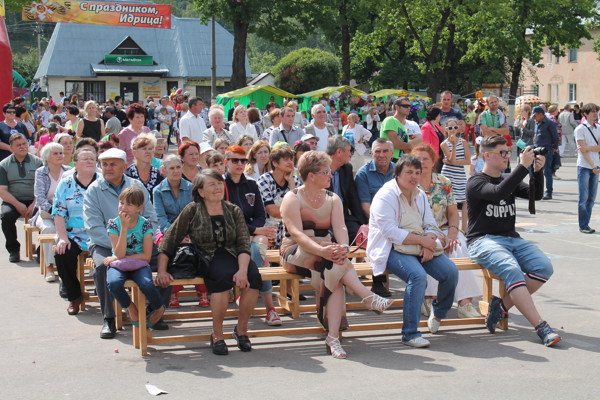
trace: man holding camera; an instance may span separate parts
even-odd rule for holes
[[[492,135],[484,138],[481,144],[481,149],[485,162],[482,172],[470,178],[467,184],[467,196],[469,220],[469,227],[467,236],[469,252],[472,259],[495,275],[503,279],[508,295],[503,299],[493,296],[486,319],[486,325],[490,333],[494,333],[499,321],[508,316],[508,310],[514,305],[533,326],[545,346],[552,346],[562,340],[538,313],[531,296],[549,279],[553,272],[552,264],[543,252],[533,244],[521,238],[515,229],[516,215],[515,197],[540,200],[543,189],[544,178],[541,171],[544,166],[545,159],[543,155],[535,155],[533,149],[528,147],[521,153],[519,163],[509,175],[503,176],[501,172],[506,169],[511,153],[508,149],[506,139],[499,135]],[[521,181],[529,175],[529,169],[533,166],[533,187]]]
[[[536,121],[534,135],[534,142],[536,147],[542,147],[546,149],[544,170],[543,171],[546,182],[546,192],[542,200],[551,200],[553,192],[553,158],[558,156],[558,132],[556,124],[545,115],[544,109],[540,106],[535,106],[532,111],[532,118]]]

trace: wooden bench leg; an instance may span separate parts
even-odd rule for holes
[[[291,279],[292,283],[291,288],[292,296],[291,294],[292,299],[290,307],[291,314],[293,319],[298,319],[299,317],[299,300],[300,290],[299,279]]]
[[[145,308],[146,301],[146,297],[137,286],[133,289],[138,294],[133,296],[136,300],[136,306],[138,307],[139,319],[139,335],[137,335],[138,341],[138,346],[140,350],[142,356],[146,356],[148,354],[147,350],[148,342],[148,337],[152,335],[152,331],[147,327],[147,322]]]
[[[489,308],[489,304],[491,300],[493,293],[493,289],[492,280],[491,276],[487,270],[483,270],[483,296],[482,301],[479,302],[479,310],[482,315],[485,316],[488,314]]]
[[[123,314],[121,305],[120,305],[116,299],[114,299],[115,319],[116,330],[122,330],[123,328]]]
[[[83,253],[80,253],[78,257],[77,266],[77,276],[79,281],[80,289],[82,296],[82,300],[80,304],[80,311],[86,311],[85,299],[86,301],[85,290],[85,280],[86,256],[83,256]]]
[[[46,271],[44,248],[43,244],[39,246],[40,252],[40,259],[39,257],[40,265],[40,271],[41,275],[45,275]]]
[[[29,230],[27,226],[24,226],[25,230],[25,246],[26,256],[30,261],[32,258],[31,246],[32,244],[32,236],[33,234],[31,230]]]
[[[139,295],[140,291],[137,286],[132,289],[132,295],[133,299],[132,300],[138,309],[139,321],[141,322],[142,315],[143,313],[145,318],[145,304],[140,303]],[[132,327],[133,343],[135,348],[140,348],[140,328],[136,327],[132,323]]]

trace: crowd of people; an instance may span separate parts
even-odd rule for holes
[[[402,340],[408,346],[423,347],[431,345],[418,330],[421,312],[428,317],[428,330],[434,334],[456,301],[459,319],[481,317],[473,303],[482,295],[472,271],[458,271],[451,258],[469,257],[504,280],[508,295],[501,299],[494,296],[485,323],[491,333],[514,305],[526,317],[547,347],[561,340],[536,310],[531,295],[553,275],[551,262],[535,245],[521,238],[515,230],[515,198],[553,199],[552,179],[560,162],[561,149],[578,150],[579,222],[581,232],[594,233],[589,224],[599,179],[597,105],[583,105],[579,123],[568,109],[525,108],[515,123],[517,137],[511,136],[497,97],[488,96],[486,111],[469,106],[466,116],[452,105],[452,92],[444,91],[439,105],[428,106],[424,123],[418,119],[413,103],[405,96],[383,104],[367,99],[362,107],[324,98],[312,105],[309,119],[293,100],[281,106],[271,101],[264,111],[238,104],[229,111],[218,105],[207,108],[201,98],[191,97],[173,107],[166,96],[157,105],[132,103],[125,107],[122,97],[100,106],[92,100],[83,103],[76,95],[54,104],[51,98],[36,103],[36,110],[27,110],[20,97],[2,107],[6,119],[0,123],[0,187],[2,228],[11,263],[21,260],[15,221],[23,216],[44,233],[56,233],[56,243],[45,248],[46,281],[61,280],[60,293],[68,302],[68,315],[78,314],[82,296],[76,270],[78,254],[87,250],[95,264],[93,276],[104,322],[99,337],[107,339],[116,336],[114,298],[126,309],[133,324],[138,324],[140,312],[148,312],[148,326],[154,329],[169,329],[162,316],[166,308],[181,306],[167,266],[182,243],[194,243],[207,263],[205,284],[195,286],[200,307],[211,307],[213,322],[211,349],[216,355],[228,354],[222,325],[234,286],[240,288],[238,322],[233,333],[240,351],[251,351],[247,323],[260,296],[266,308],[265,324],[278,326],[283,324],[273,305],[271,281],[262,282],[258,268],[270,266],[265,255],[269,247],[279,249],[283,268],[310,278],[316,290],[319,322],[329,331],[325,346],[335,358],[347,358],[338,336],[345,327],[345,291],[360,296],[366,307],[380,314],[393,304],[385,276],[386,270],[405,282]],[[349,260],[349,247],[368,228],[367,257],[373,269],[373,287],[364,287]],[[134,279],[150,301],[146,310],[137,310],[123,286],[126,279]],[[520,153],[515,166],[510,165],[513,138]],[[466,166],[470,166],[471,179],[467,180]],[[529,175],[532,184],[522,182]]]

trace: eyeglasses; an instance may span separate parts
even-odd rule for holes
[[[332,174],[332,170],[330,169],[321,171],[314,172],[317,173],[322,174],[327,176],[331,176]]]
[[[16,110],[8,110],[4,113],[9,114],[16,114]]]
[[[248,160],[244,158],[229,158],[228,160],[235,164],[241,163],[242,164],[246,164]]]
[[[500,155],[500,157],[505,158],[510,157],[512,153],[511,151],[503,150],[497,150],[495,151],[488,151],[488,153],[491,153]]]
[[[413,105],[409,104],[400,104],[400,106],[405,108],[409,108]]]
[[[449,126],[445,128],[450,131],[454,130],[458,130],[460,128],[457,126]]]

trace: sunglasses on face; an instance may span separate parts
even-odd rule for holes
[[[505,158],[510,157],[512,153],[511,151],[504,150],[500,150],[498,151],[490,151],[487,153],[491,153],[500,155],[500,157]]]
[[[454,130],[458,130],[460,128],[457,126],[449,126],[445,128],[450,131]]]
[[[413,105],[409,104],[400,104],[401,107],[405,108],[409,108]]]
[[[246,164],[248,160],[247,159],[239,158],[229,158],[228,160],[235,164],[241,163],[242,164]]]
[[[4,113],[9,114],[16,114],[16,111],[14,110],[8,110]]]

